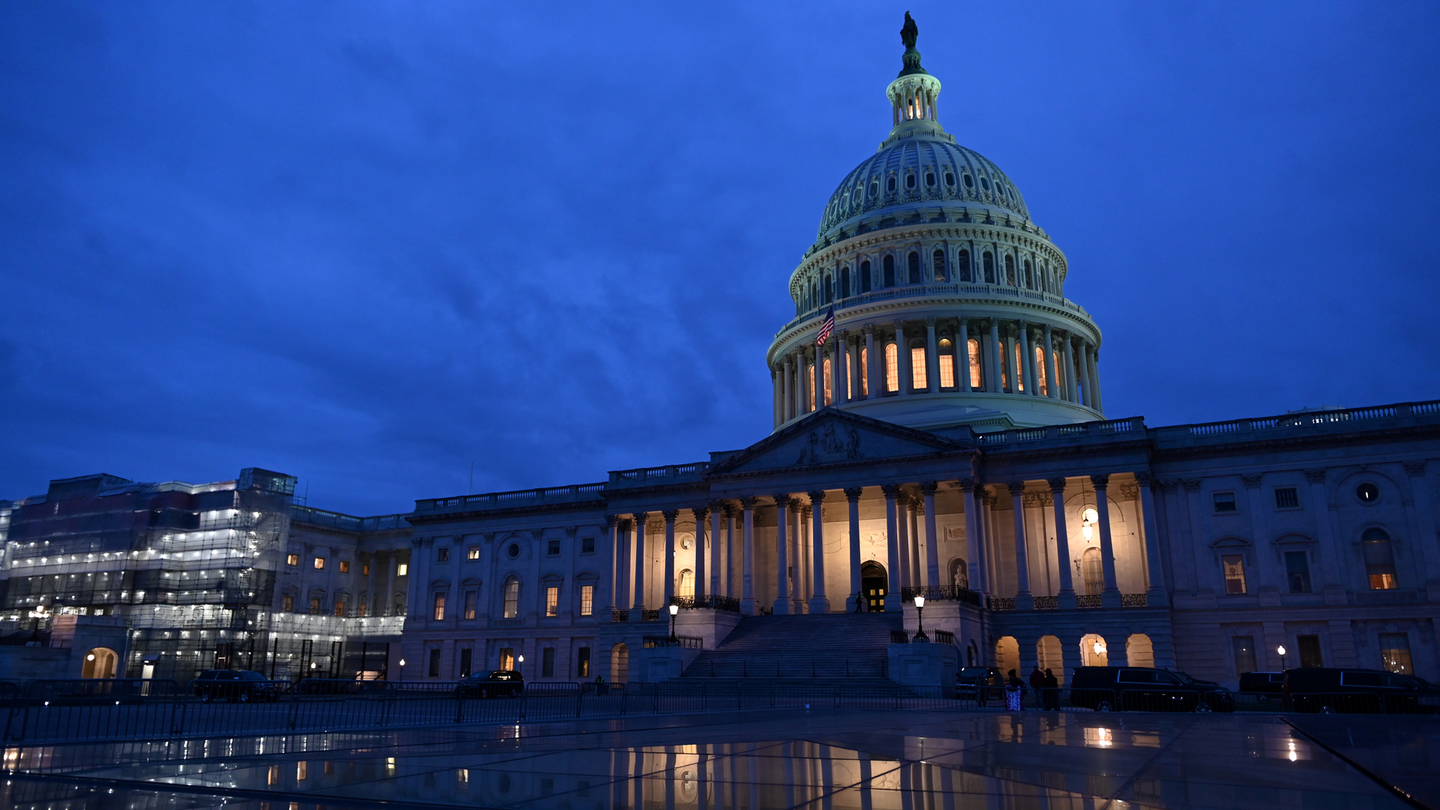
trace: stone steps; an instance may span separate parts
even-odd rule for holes
[[[685,678],[799,680],[831,679],[837,683],[858,683],[866,679],[885,683],[885,665],[891,631],[902,629],[900,614],[841,614],[745,617],[715,650],[702,651],[683,674]]]

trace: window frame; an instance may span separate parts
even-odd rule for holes
[[[1295,511],[1301,509],[1301,505],[1299,495],[1299,487],[1275,487],[1273,491],[1274,505],[1275,511]],[[1293,500],[1293,503],[1282,503],[1282,498],[1285,498],[1282,493],[1288,494],[1288,500]]]
[[[1212,513],[1216,515],[1227,515],[1239,513],[1239,502],[1234,490],[1212,491]],[[1229,508],[1222,508],[1221,496],[1227,496],[1229,500]]]
[[[1222,579],[1226,595],[1248,595],[1248,581],[1245,569],[1246,560],[1243,552],[1237,551],[1233,553],[1224,553],[1220,555]],[[1231,575],[1238,572],[1238,576]]]

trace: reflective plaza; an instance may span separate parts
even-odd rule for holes
[[[1144,714],[845,712],[795,711],[632,718],[521,726],[480,726],[9,748],[4,756],[7,774],[0,805],[19,809],[233,807],[278,810],[362,807],[628,808],[1175,808],[1373,808],[1417,806],[1440,806],[1440,720],[1413,718],[1251,715],[1211,716]]]

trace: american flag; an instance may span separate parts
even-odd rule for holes
[[[829,311],[826,318],[822,324],[817,335],[817,345],[823,346],[833,332],[835,324],[834,310],[833,306]]]

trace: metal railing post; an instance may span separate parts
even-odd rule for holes
[[[300,697],[298,689],[292,693],[292,698],[291,709],[288,724],[288,728],[293,731],[297,727],[299,716]]]

